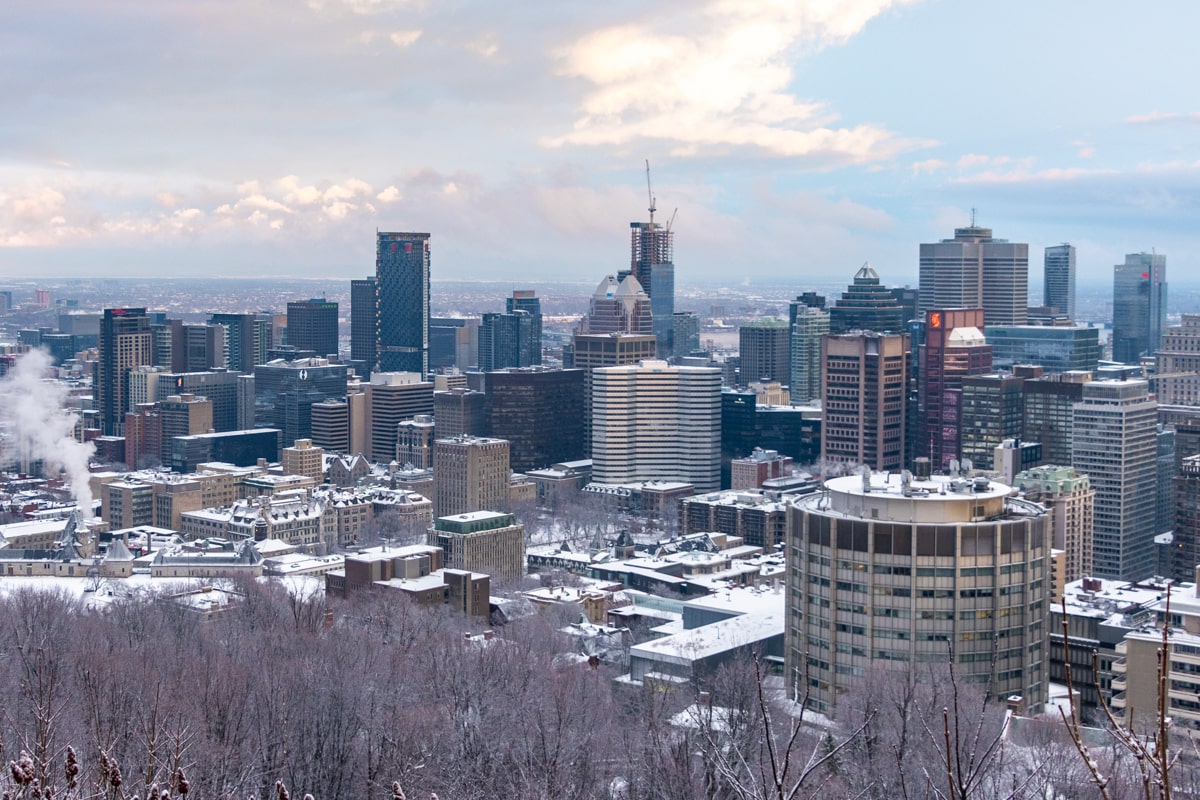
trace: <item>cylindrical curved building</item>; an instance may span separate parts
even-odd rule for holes
[[[984,478],[926,477],[914,480],[905,471],[828,479],[823,492],[797,499],[788,512],[788,584],[787,669],[797,693],[819,712],[833,712],[839,694],[849,691],[871,670],[916,669],[918,664],[946,664],[952,657],[956,673],[965,681],[986,681],[994,698],[1020,697],[1023,711],[1036,714],[1045,705],[1050,543],[1049,517],[1042,506],[1012,497],[1010,487]]]

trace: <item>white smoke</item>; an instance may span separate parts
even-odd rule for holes
[[[0,429],[8,434],[3,455],[5,462],[16,464],[40,459],[50,471],[61,469],[65,472],[78,508],[84,511],[87,519],[93,516],[93,499],[89,482],[89,460],[94,451],[94,444],[76,441],[73,434],[78,415],[65,409],[68,391],[66,386],[47,377],[53,361],[45,350],[34,349],[21,356],[0,381]]]

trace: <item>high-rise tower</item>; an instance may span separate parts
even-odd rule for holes
[[[152,338],[146,308],[105,308],[99,330],[99,355],[97,396],[101,428],[105,435],[123,435],[125,414],[130,409],[128,403],[128,377],[131,369],[152,364]]]
[[[673,355],[674,293],[673,235],[669,222],[665,225],[655,222],[656,200],[650,190],[649,179],[649,166],[647,162],[647,178],[649,198],[649,222],[631,222],[631,262],[630,271],[650,298],[654,332],[658,342],[657,354],[660,359]]]
[[[919,310],[923,313],[931,309],[983,308],[985,325],[1024,325],[1028,316],[1028,244],[1011,243],[1006,240],[993,238],[991,229],[976,227],[973,220],[969,227],[955,229],[955,238],[920,245],[919,288]]]
[[[1043,305],[1056,308],[1058,312],[1072,320],[1075,319],[1076,257],[1076,247],[1066,243],[1060,245],[1044,248],[1044,288]]]
[[[311,350],[321,357],[334,356],[338,355],[338,304],[320,297],[302,301],[290,301],[287,306],[287,320],[288,344],[299,350]]]
[[[878,274],[867,262],[854,274],[853,281],[833,307],[829,309],[830,333],[841,334],[859,330],[868,330],[884,333],[898,333],[906,330],[907,312],[890,289],[882,285]]]
[[[378,369],[385,372],[419,372],[423,377],[429,374],[428,360],[430,309],[430,234],[413,232],[377,232],[376,284],[378,303]]]
[[[919,348],[919,358],[917,395],[918,427],[915,455],[928,457],[936,470],[961,456],[961,411],[963,378],[989,373],[992,367],[992,347],[986,343],[982,330],[985,313],[981,308],[969,309],[932,309],[926,312],[924,342]]]
[[[351,280],[351,360],[362,365],[365,372],[370,372],[375,368],[377,355],[377,325],[378,313],[375,277]]]
[[[1142,354],[1153,354],[1159,347],[1166,320],[1167,288],[1165,273],[1165,255],[1150,253],[1127,254],[1125,263],[1114,266],[1112,357],[1115,361],[1135,365]]]

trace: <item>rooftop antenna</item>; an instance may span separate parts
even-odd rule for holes
[[[648,195],[650,220],[651,226],[653,226],[653,216],[656,209],[656,201],[651,188],[651,181],[650,166],[647,158],[646,161],[646,175]]]
[[[973,229],[976,225],[976,208],[973,207],[971,210],[971,222],[970,224]]]

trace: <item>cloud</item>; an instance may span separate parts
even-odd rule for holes
[[[414,44],[422,35],[422,30],[402,30],[391,33],[389,37],[390,41],[398,47],[405,48]]]
[[[792,85],[795,78],[792,62],[800,48],[812,50],[843,42],[861,31],[868,21],[895,5],[891,0],[868,0],[852,4],[788,2],[749,4],[723,0],[713,0],[686,18],[666,16],[652,21],[613,26],[590,32],[555,52],[558,74],[592,86],[583,96],[580,112],[571,132],[541,138],[543,145],[553,148],[571,145],[623,145],[643,139],[660,140],[672,145],[671,154],[682,156],[744,149],[775,156],[808,158],[821,167],[882,160],[929,142],[901,139],[881,126],[866,124],[834,128],[838,116],[822,102],[797,100]]]
[[[1147,114],[1129,116],[1125,119],[1126,123],[1139,125],[1152,124],[1185,124],[1189,125],[1200,124],[1200,112],[1159,112],[1155,111]]]

